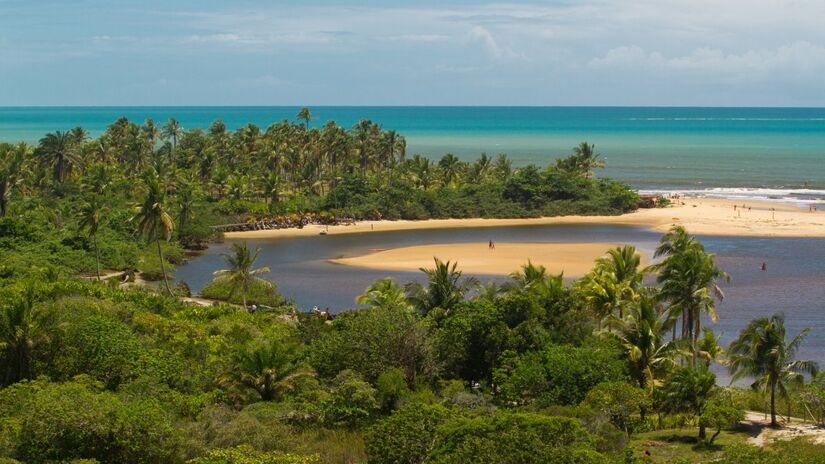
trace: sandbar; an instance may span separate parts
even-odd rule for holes
[[[479,243],[463,243],[439,244],[405,247],[379,251],[361,256],[329,260],[334,263],[365,268],[400,271],[417,271],[421,268],[433,268],[435,256],[443,261],[457,262],[459,271],[475,274],[505,275],[518,270],[529,261],[536,265],[545,266],[550,273],[557,274],[563,271],[566,277],[578,278],[592,270],[595,260],[620,244],[609,243],[495,243],[495,248],[490,249],[487,242]],[[647,254],[641,253],[643,265],[647,262]]]

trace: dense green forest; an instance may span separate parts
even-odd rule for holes
[[[82,128],[48,134],[36,145],[0,143],[0,274],[25,274],[46,265],[66,273],[95,272],[97,255],[103,269],[137,269],[155,278],[164,272],[160,264],[181,262],[183,250],[203,248],[215,235],[212,225],[265,221],[294,226],[307,218],[328,223],[341,219],[414,219],[480,217],[522,217],[567,214],[619,214],[636,208],[640,198],[624,184],[594,177],[593,170],[604,165],[593,146],[583,142],[570,156],[551,162],[545,169],[534,166],[515,167],[505,154],[492,159],[485,154],[471,164],[447,153],[438,163],[419,155],[407,157],[404,137],[364,119],[348,131],[331,121],[322,127],[311,127],[312,115],[306,108],[299,113],[296,122],[282,121],[262,130],[252,124],[231,132],[218,120],[207,130],[184,130],[173,118],[160,127],[148,119],[142,126],[120,118],[98,138],[90,138]],[[149,256],[158,243],[163,241],[164,260]],[[136,205],[143,207],[136,218]]]
[[[236,242],[208,292],[225,301],[206,307],[179,299],[186,289],[164,278],[189,249],[203,247],[217,235],[210,226],[272,218],[405,218],[620,213],[636,208],[639,198],[623,184],[592,176],[602,162],[588,143],[545,168],[512,166],[506,156],[466,163],[449,154],[436,163],[421,157],[406,157],[403,137],[364,120],[348,131],[331,123],[315,129],[310,112],[302,110],[297,123],[282,122],[262,131],[252,125],[230,133],[218,122],[207,131],[181,129],[174,119],[162,127],[119,120],[95,140],[79,129],[46,135],[37,146],[0,144],[0,463],[29,462],[248,464],[269,463],[633,463],[651,462],[822,463],[825,447],[800,439],[759,449],[746,443],[752,431],[737,426],[747,410],[825,420],[825,378],[814,363],[794,358],[805,334],[786,334],[782,315],[752,321],[727,348],[713,331],[720,284],[728,277],[698,240],[677,226],[661,238],[656,265],[644,269],[633,246],[619,247],[594,263],[592,273],[573,283],[528,263],[501,285],[484,285],[460,273],[460,263],[434,262],[423,284],[379,280],[363,291],[354,308],[336,316],[298,311],[279,297],[276,284],[262,279],[256,251]],[[719,366],[754,386],[750,389],[720,387],[713,370]],[[160,285],[138,285],[105,276],[123,270],[138,270],[142,279],[160,281]],[[266,304],[267,309],[244,310],[251,301]]]

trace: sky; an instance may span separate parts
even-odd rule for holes
[[[328,0],[257,1],[171,0],[0,0],[0,106],[56,105],[544,105],[711,106],[825,106],[825,0],[596,0],[524,1],[508,3],[461,0]]]

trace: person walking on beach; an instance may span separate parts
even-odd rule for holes
[[[760,270],[763,271],[767,271],[767,267],[766,262],[762,262]]]
[[[495,245],[493,241],[491,239],[489,242],[488,248],[492,250],[493,249],[495,249]]]

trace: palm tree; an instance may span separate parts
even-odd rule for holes
[[[546,268],[541,265],[534,265],[529,259],[527,264],[522,266],[520,271],[509,274],[511,281],[503,284],[500,289],[505,292],[510,291],[523,291],[538,296],[542,296],[557,295],[565,289],[563,277],[563,273],[556,275],[548,274]]]
[[[313,119],[310,110],[306,107],[302,107],[296,116],[296,119],[304,121],[304,128],[306,132],[310,128],[308,127],[311,120]]]
[[[777,390],[782,396],[787,398],[787,385],[804,383],[804,374],[815,375],[819,368],[814,361],[794,359],[800,346],[810,329],[806,328],[789,343],[786,343],[786,331],[783,315],[778,313],[768,318],[760,318],[752,321],[731,344],[728,351],[730,356],[729,370],[732,375],[731,383],[745,377],[752,377],[754,381],[751,386],[754,389],[762,389],[770,392],[771,426],[777,426],[775,401]]]
[[[265,175],[261,176],[259,180],[262,190],[262,192],[267,200],[271,204],[278,202],[281,188],[281,180],[279,172],[275,170],[271,170]]]
[[[462,278],[462,272],[456,270],[457,263],[444,262],[434,257],[435,267],[431,269],[421,268],[419,269],[426,274],[427,282],[426,288],[418,283],[411,283],[407,285],[408,297],[418,311],[425,315],[436,309],[448,313],[464,300],[465,296],[479,285],[475,278]]]
[[[433,162],[427,158],[416,154],[408,162],[410,172],[413,174],[414,180],[416,187],[425,190],[429,189],[433,182],[434,175]]]
[[[0,144],[0,217],[4,217],[7,214],[8,206],[13,191],[21,189],[24,178],[24,163],[29,152],[28,147],[24,142],[17,145]]]
[[[672,413],[685,412],[693,416],[699,416],[704,409],[706,403],[716,391],[716,377],[705,364],[698,367],[680,367],[675,369],[665,382],[661,390],[661,407],[666,411]],[[699,440],[706,440],[706,426],[704,422],[699,420]]]
[[[4,384],[8,385],[24,379],[34,379],[33,362],[35,354],[40,347],[48,342],[54,322],[53,313],[35,303],[35,290],[32,285],[28,285],[22,294],[6,300],[0,307],[0,346],[5,362]]]
[[[137,214],[132,221],[138,221],[137,232],[151,242],[156,241],[164,283],[167,292],[171,297],[172,293],[169,285],[161,243],[162,239],[168,241],[174,228],[174,223],[167,209],[166,200],[167,190],[157,173],[148,170],[143,177],[145,191],[145,198],[142,204],[136,207]]]
[[[53,166],[53,181],[57,183],[61,183],[65,180],[73,166],[79,163],[80,159],[78,154],[75,137],[69,132],[56,131],[55,133],[50,133],[40,140],[37,152],[42,158],[44,163]]]
[[[171,141],[172,145],[171,156],[174,156],[174,152],[177,147],[179,138],[183,136],[183,129],[175,118],[170,117],[166,124],[165,123],[162,129],[162,138],[167,141]]]
[[[80,213],[80,225],[81,229],[88,229],[89,236],[93,241],[95,250],[96,268],[97,281],[101,281],[100,264],[100,257],[97,236],[98,231],[101,224],[103,213],[103,208],[97,196],[93,195],[89,199],[82,207]]]
[[[237,352],[229,369],[219,380],[223,383],[233,381],[253,389],[258,393],[263,401],[269,401],[280,398],[283,394],[293,389],[295,385],[294,381],[302,376],[311,375],[309,371],[301,369],[297,355],[297,347],[293,344],[276,339],[265,341],[253,342],[244,347]]]
[[[403,289],[398,286],[392,278],[384,278],[376,281],[367,288],[364,293],[356,298],[356,304],[365,305],[371,308],[385,309],[402,308],[410,308],[410,304]]]
[[[635,247],[628,245],[609,250],[606,256],[597,259],[594,270],[577,283],[577,287],[584,298],[587,307],[594,314],[600,326],[602,318],[614,313],[621,319],[625,307],[637,301],[642,287],[642,282],[647,269],[640,269],[640,256],[636,251]]]
[[[593,174],[593,170],[599,168],[604,168],[605,164],[603,160],[599,159],[600,155],[595,152],[595,146],[586,142],[581,142],[578,146],[574,147],[573,152],[579,172],[587,178],[591,178]]]
[[[176,198],[179,210],[178,219],[178,226],[179,234],[183,231],[190,220],[194,218],[194,211],[195,205],[199,198],[199,188],[196,182],[188,180],[179,181],[176,191]]]
[[[505,181],[509,179],[513,173],[512,162],[507,156],[508,155],[502,153],[497,156],[493,165],[493,169],[494,173],[501,181]]]
[[[108,189],[112,182],[113,174],[113,167],[104,163],[100,162],[94,164],[88,168],[83,178],[81,187],[86,192],[97,195],[103,195]]]
[[[459,182],[461,174],[463,170],[463,163],[454,155],[448,153],[442,157],[438,164],[441,174],[443,186],[448,186]]]
[[[265,267],[253,269],[255,263],[260,253],[261,249],[257,248],[254,253],[250,250],[245,243],[232,243],[232,254],[224,254],[222,255],[230,268],[216,271],[214,273],[219,280],[223,280],[227,282],[231,285],[230,298],[237,291],[241,292],[242,301],[244,309],[247,309],[247,295],[251,284],[256,283],[272,288],[272,283],[257,276],[270,271],[270,267]]]
[[[701,314],[706,313],[714,324],[717,320],[716,299],[722,300],[724,295],[717,283],[720,278],[729,280],[729,276],[715,265],[714,255],[706,252],[703,246],[695,237],[689,236],[682,226],[674,226],[661,240],[654,257],[667,256],[662,262],[652,268],[659,272],[657,280],[661,285],[660,299],[669,302],[668,312],[674,322],[680,317],[682,321],[682,338],[690,340],[695,350],[701,329]],[[675,337],[675,323],[673,327]]]
[[[660,374],[666,371],[675,364],[674,357],[678,349],[677,341],[664,341],[669,321],[665,315],[660,316],[651,298],[642,298],[639,302],[628,307],[625,316],[620,318],[615,315],[609,316],[606,320],[608,330],[598,332],[604,337],[615,340],[622,348],[629,363],[631,372],[639,387],[653,389]]]

